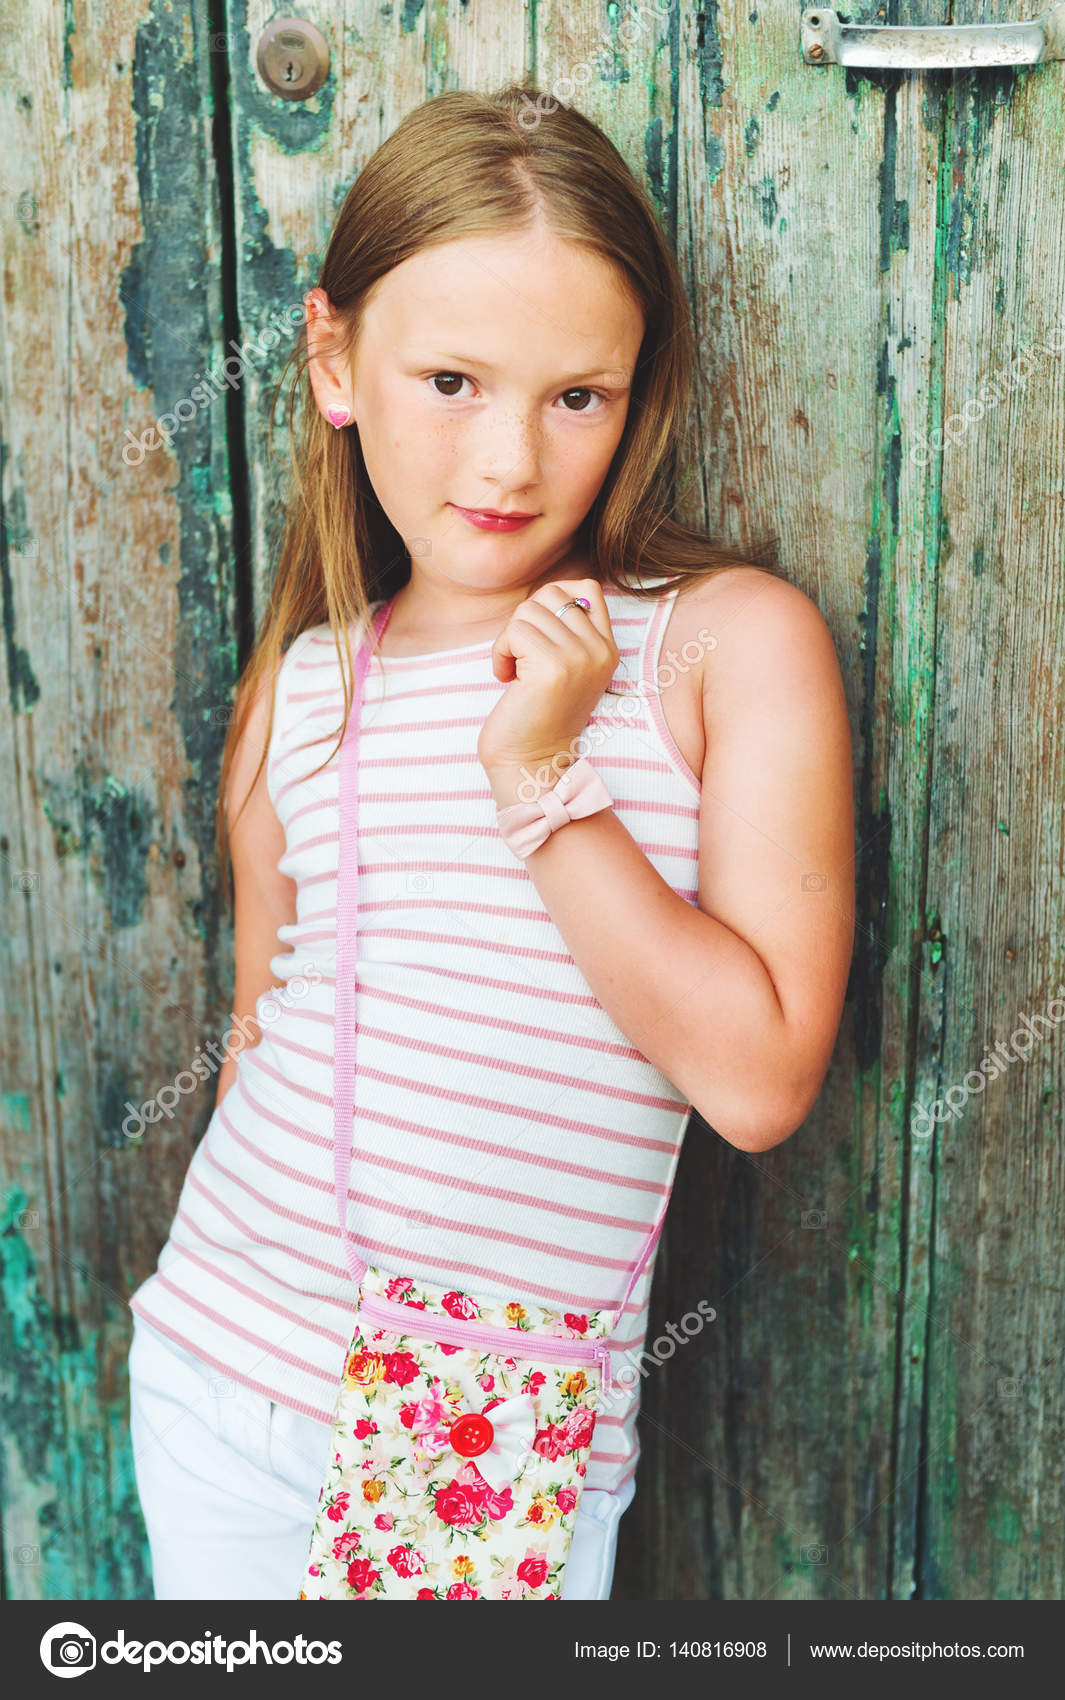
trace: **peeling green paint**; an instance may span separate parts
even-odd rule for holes
[[[120,281],[128,367],[135,382],[149,393],[156,417],[189,396],[199,371],[223,354],[218,335],[221,289],[210,220],[205,218],[205,182],[213,163],[189,137],[202,137],[210,77],[219,67],[203,41],[187,55],[167,0],[153,0],[135,38],[131,84],[138,194],[143,234]],[[203,887],[193,912],[209,960],[216,954],[221,906],[215,899],[220,875],[214,853],[214,812],[223,737],[218,711],[229,706],[237,664],[231,569],[220,583],[207,564],[232,558],[228,507],[216,494],[229,489],[226,400],[220,398],[175,430],[170,447],[154,450],[175,460],[179,543],[178,590],[180,666],[174,666],[171,708],[181,727],[188,770],[182,801],[184,826],[197,845]],[[105,884],[112,923],[125,927],[140,919],[147,888],[145,866],[153,835],[154,803],[142,785],[111,804],[104,815],[83,776],[77,789],[84,821],[83,839],[103,852],[94,872]],[[284,147],[303,146],[319,136],[328,114],[270,114],[275,101],[249,85],[244,124],[261,121]],[[240,39],[232,60],[238,65],[247,46],[242,8],[237,8],[226,27]],[[206,13],[192,14],[194,31],[212,27]],[[278,298],[286,303],[296,299],[290,283]],[[169,549],[161,545],[159,560],[169,563]]]
[[[942,80],[930,75],[925,80],[925,89],[920,105],[921,122],[924,128],[932,135],[938,137],[941,131],[942,122],[943,100]]]
[[[961,285],[970,283],[974,256],[980,256],[985,248],[982,231],[987,212],[985,195],[974,184],[969,188],[968,165],[991,155],[993,144],[992,131],[999,107],[1008,105],[1016,80],[1014,67],[984,68],[979,74],[963,73],[952,79],[948,110],[950,117],[949,133],[952,143],[950,212],[944,258],[955,283],[955,296]]]
[[[67,780],[42,779],[42,810],[51,827],[55,854],[59,861],[70,856],[84,857],[91,875],[100,890],[113,926],[118,929],[139,924],[148,892],[147,864],[155,834],[155,801],[137,784],[126,785],[109,774],[102,782],[96,781],[82,760],[76,765],[72,790]]]
[[[897,537],[900,521],[899,498],[902,448],[901,421],[899,414],[896,379],[890,369],[888,344],[886,340],[882,343],[878,362],[876,392],[884,398],[885,430],[882,463],[882,485],[886,499],[892,535]]]
[[[31,1107],[32,1100],[28,1094],[13,1092],[4,1092],[2,1096],[2,1112],[6,1126],[13,1132],[17,1131],[29,1135],[32,1130]]]
[[[706,0],[696,15],[696,57],[700,97],[705,107],[721,107],[724,88],[722,47],[718,27],[718,0]]]
[[[882,791],[875,809],[871,797],[871,765],[867,756],[861,767],[856,790],[855,829],[859,850],[856,872],[856,917],[859,927],[846,995],[855,1010],[855,1048],[858,1077],[863,1078],[879,1059],[882,1034],[882,969],[889,956],[884,944],[890,889],[891,817]],[[881,589],[881,539],[875,528],[868,537],[865,565],[865,604],[858,617],[863,634],[861,657],[862,692],[859,717],[864,751],[874,749],[879,613]]]
[[[776,189],[772,177],[767,175],[762,180],[760,184],[754,187],[754,195],[763,223],[769,228],[773,228],[777,215]]]
[[[878,205],[880,236],[880,271],[889,269],[893,252],[909,249],[908,201],[895,198],[897,139],[897,89],[893,86],[888,93],[884,107],[883,145],[880,164]]]
[[[758,144],[760,137],[760,130],[756,116],[752,115],[744,129],[744,143],[745,151],[748,157],[752,156]]]
[[[18,1370],[0,1386],[0,1412],[5,1438],[6,1492],[25,1518],[33,1511],[38,1525],[37,1540],[28,1542],[27,1575],[16,1560],[5,1569],[5,1597],[57,1600],[151,1598],[150,1563],[134,1475],[128,1419],[128,1382],[124,1382],[119,1402],[100,1411],[102,1345],[100,1332],[81,1328],[73,1316],[52,1311],[40,1289],[32,1238],[46,1235],[22,1188],[14,1187],[6,1195],[0,1231],[0,1359]],[[107,1539],[91,1538],[90,1530],[107,1530]]]
[[[3,1362],[18,1367],[19,1373],[5,1381],[0,1397],[6,1435],[14,1442],[27,1473],[37,1481],[48,1478],[51,1437],[59,1432],[60,1421],[56,1398],[56,1385],[51,1370],[55,1352],[55,1329],[47,1307],[37,1289],[36,1264],[26,1235],[40,1231],[22,1188],[8,1190],[0,1232],[0,1336],[3,1340]]]
[[[14,549],[20,560],[37,558],[36,539],[31,538],[26,517],[25,494],[20,484],[15,485],[8,499],[3,498],[8,458],[7,444],[0,440],[0,592],[9,695],[12,712],[16,715],[31,710],[40,698],[40,690],[27,651],[18,644],[15,633],[15,602],[11,568],[9,536],[14,540]]]
[[[63,85],[66,90],[73,89],[73,76],[72,71],[73,53],[71,38],[76,30],[76,21],[74,0],[64,0],[63,53]]]
[[[903,1132],[906,1117],[908,1113],[908,1096],[905,1079],[896,1076],[892,1081],[888,1096],[890,1111],[891,1124],[899,1133]]]
[[[659,116],[646,126],[644,134],[644,157],[649,190],[660,207],[664,207],[666,196],[666,172],[663,154],[662,120]]]
[[[1023,1524],[1019,1509],[1016,1504],[999,1499],[991,1502],[987,1508],[987,1525],[989,1533],[993,1539],[1017,1545],[1020,1541],[1023,1533]]]
[[[706,137],[704,149],[704,155],[707,183],[712,184],[723,169],[724,163],[724,148],[720,139],[710,132]]]

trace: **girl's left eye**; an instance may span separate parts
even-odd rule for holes
[[[562,392],[563,397],[585,396],[597,398],[605,405],[609,398],[604,393],[597,390],[585,388],[575,388]],[[453,383],[474,382],[463,374],[441,371],[431,375],[430,380],[435,386],[439,378]],[[597,412],[602,409],[589,409],[588,407],[572,408],[567,407],[566,411],[577,413]],[[453,391],[447,392],[436,390],[437,394],[453,400],[459,392]]]

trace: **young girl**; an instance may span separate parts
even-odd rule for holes
[[[296,1598],[354,1313],[333,1196],[332,1077],[338,828],[336,755],[352,698],[352,658],[372,616],[390,610],[365,683],[358,768],[357,1082],[347,1227],[366,1262],[492,1303],[614,1310],[670,1192],[691,1107],[725,1139],[753,1154],[787,1139],[815,1103],[840,1021],[853,933],[851,758],[845,698],[830,632],[811,600],[776,576],[718,548],[668,513],[669,477],[687,415],[693,357],[687,297],[650,203],[608,139],[579,113],[515,87],[492,98],[447,92],[411,113],[362,170],[339,215],[307,314],[299,471],[275,585],[226,741],[219,809],[219,854],[231,848],[235,883],[236,1017],[255,1018],[255,1043],[225,1061],[212,1120],[193,1157],[157,1271],[134,1294],[130,1416],[157,1598]],[[616,1375],[596,1425],[562,1596],[609,1598],[618,1520],[635,1491],[641,1378],[666,1357],[646,1341],[653,1256],[636,1283],[611,1342]],[[606,784],[610,805],[562,822],[525,856],[511,848],[500,811],[548,792],[579,758]],[[667,1337],[682,1342],[703,1326],[694,1268],[690,1303]],[[511,1598],[545,1598],[536,1573],[517,1569]],[[436,1597],[477,1597],[461,1577]]]

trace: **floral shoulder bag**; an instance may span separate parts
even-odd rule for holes
[[[609,1346],[629,1296],[660,1235],[666,1206],[653,1224],[616,1312],[561,1310],[429,1284],[420,1278],[367,1265],[357,1256],[346,1232],[354,1101],[357,778],[358,729],[370,645],[364,639],[355,661],[354,698],[339,756],[340,837],[337,915],[336,1020],[334,1064],[335,1182],[342,1245],[357,1290],[353,1331],[335,1404],[328,1460],[298,1599],[558,1599],[565,1596],[564,1579],[601,1397],[612,1384]],[[379,638],[391,612],[391,600],[377,614],[373,628]]]

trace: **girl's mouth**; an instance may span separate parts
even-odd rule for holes
[[[538,516],[534,514],[502,514],[481,510],[469,510],[452,503],[450,505],[460,516],[479,529],[498,532],[509,532],[525,526]]]

